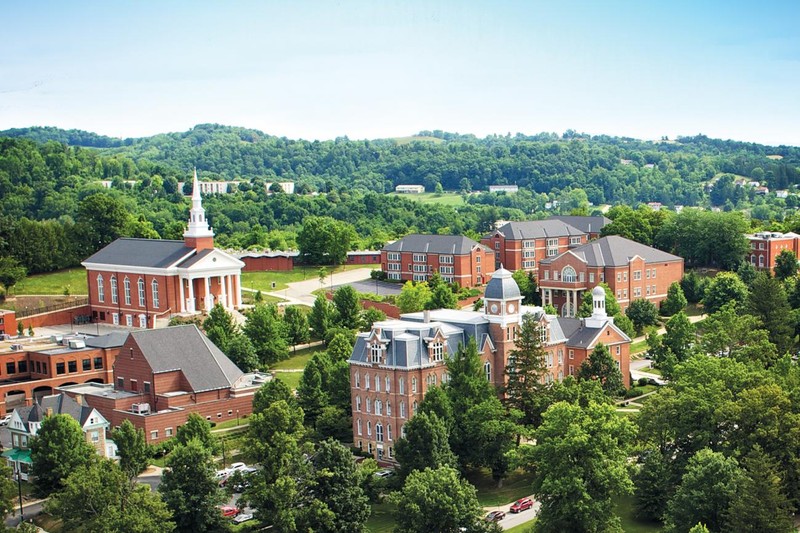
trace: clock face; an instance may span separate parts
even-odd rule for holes
[[[514,313],[515,311],[515,306],[513,304],[509,304],[508,309],[509,313]]]
[[[498,310],[498,305],[493,303],[490,308],[490,309],[492,313],[496,313]]]

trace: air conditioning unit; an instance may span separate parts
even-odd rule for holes
[[[149,403],[134,403],[131,407],[131,412],[139,414],[150,414],[150,407]]]
[[[58,344],[61,344],[63,339],[63,336],[61,335],[52,335],[50,338],[51,342]]]
[[[85,341],[80,339],[73,339],[69,340],[69,348],[72,349],[82,349],[86,347]]]

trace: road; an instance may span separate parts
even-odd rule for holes
[[[532,508],[515,514],[510,512],[511,503],[499,506],[489,507],[484,507],[485,513],[498,510],[506,512],[506,517],[498,522],[502,529],[507,530],[533,520],[536,516],[540,508],[540,503],[535,500],[533,495],[527,496],[532,499],[534,503]]]
[[[642,359],[640,360],[635,360],[630,362],[630,371],[632,380],[635,381],[643,377],[649,379],[653,379],[660,385],[665,385],[666,381],[661,376],[647,372],[647,371],[652,365],[652,360]]]
[[[336,272],[326,278],[324,284],[321,284],[318,278],[289,283],[287,289],[263,293],[265,294],[286,300],[291,304],[313,306],[316,297],[312,292],[324,287],[335,287],[370,280],[370,272],[373,270],[369,268],[359,268],[342,272]],[[243,287],[244,291],[248,288]]]

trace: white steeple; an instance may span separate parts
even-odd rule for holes
[[[193,184],[192,203],[187,230],[184,233],[184,238],[214,237],[214,233],[209,226],[205,216],[205,211],[202,205],[201,200],[200,189],[196,169],[194,169]]]
[[[591,291],[593,304],[592,309],[593,311],[591,317],[585,319],[585,325],[588,327],[599,328],[609,322],[613,324],[613,317],[608,317],[605,307],[606,292],[602,287],[598,285]]]

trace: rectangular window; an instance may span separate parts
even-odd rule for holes
[[[388,270],[391,271],[400,271],[401,269],[401,265],[398,263],[389,263],[388,266]]]
[[[453,256],[451,255],[441,255],[440,254],[439,259],[440,264],[448,264],[452,265],[454,263]]]
[[[412,260],[415,262],[425,262],[427,257],[426,254],[412,254]]]
[[[571,349],[569,350],[568,351],[568,355],[569,359],[574,359],[574,351],[575,350]]]
[[[99,432],[97,431],[92,431],[91,434],[91,438],[92,442],[99,442]]]
[[[650,269],[646,269],[645,274],[646,272],[646,279],[650,279],[651,275],[651,273]]]
[[[650,286],[646,286],[646,296],[650,296]]]
[[[415,273],[412,277],[413,281],[426,281],[427,279],[427,275],[425,274],[419,274]]]
[[[42,372],[41,368],[41,364],[40,361],[35,361],[34,363],[35,371],[36,373],[40,373]]]
[[[12,374],[16,373],[15,368],[15,363],[13,362],[9,362],[7,363],[6,364],[6,373],[8,374]]]
[[[69,361],[68,364],[68,369],[69,373],[76,373],[77,371],[77,361]]]
[[[601,272],[600,275],[600,282],[605,282],[605,276],[604,272]]]
[[[390,261],[399,261],[401,260],[400,253],[394,252],[391,252],[387,253],[387,259]]]
[[[103,369],[103,358],[101,357],[95,357],[94,360],[94,369]]]
[[[528,259],[534,259],[535,257],[535,250],[527,250],[523,252],[523,258]]]
[[[20,373],[25,373],[28,371],[27,366],[27,361],[19,361],[17,365],[19,374]]]
[[[535,241],[529,240],[525,241],[523,241],[523,248],[535,248]]]
[[[48,366],[46,362],[43,362],[42,365],[42,372],[43,374],[47,374],[48,370]]]
[[[495,248],[496,250],[500,250],[500,243],[499,241],[495,241]]]
[[[635,281],[637,281],[641,280],[641,270],[637,270],[633,272],[633,280]]]
[[[82,362],[82,370],[85,371],[90,371],[91,369],[91,359],[83,359]]]
[[[573,365],[569,365],[569,373],[570,375],[574,375],[574,367]]]
[[[652,279],[655,279],[656,277],[656,270],[654,267],[652,270],[652,276],[651,274]]]
[[[475,259],[476,263],[481,263],[481,256],[479,255],[477,255]]]
[[[56,372],[58,375],[62,375],[66,373],[65,367],[65,363],[63,362],[57,362],[56,367]]]
[[[550,272],[549,270],[545,270],[544,273],[544,278],[545,280],[549,280],[550,275],[549,277]]]
[[[589,275],[589,283],[594,283],[595,279],[595,274],[592,272],[590,272]]]
[[[523,268],[528,269],[535,268],[535,261],[523,261]]]
[[[618,357],[621,353],[621,348],[620,346],[616,346],[616,354]]]
[[[476,265],[476,273],[479,274],[481,273],[481,265]]]
[[[628,275],[627,271],[625,272],[623,272],[623,281],[626,282],[628,281]]]
[[[570,244],[573,245],[577,245],[581,244],[581,237],[579,236],[574,236],[570,237]]]
[[[621,273],[618,272],[617,275],[617,282],[621,282]]]
[[[165,435],[168,439],[169,438],[173,436],[173,428],[169,427],[167,428],[165,428]]]
[[[401,274],[398,272],[390,272],[388,275],[388,279],[393,280],[400,280],[401,278]]]
[[[145,393],[149,393],[151,389],[151,384],[152,383],[144,381],[146,382],[143,382],[143,392]]]
[[[427,272],[427,266],[423,264],[414,264],[413,267],[413,272]]]
[[[585,274],[584,272],[580,272],[579,275],[579,282],[583,283],[585,280]]]
[[[137,392],[138,392],[138,380],[132,379],[130,381],[130,386],[132,391]]]
[[[158,430],[154,430],[150,432],[150,436],[151,440],[157,440],[158,438]]]

